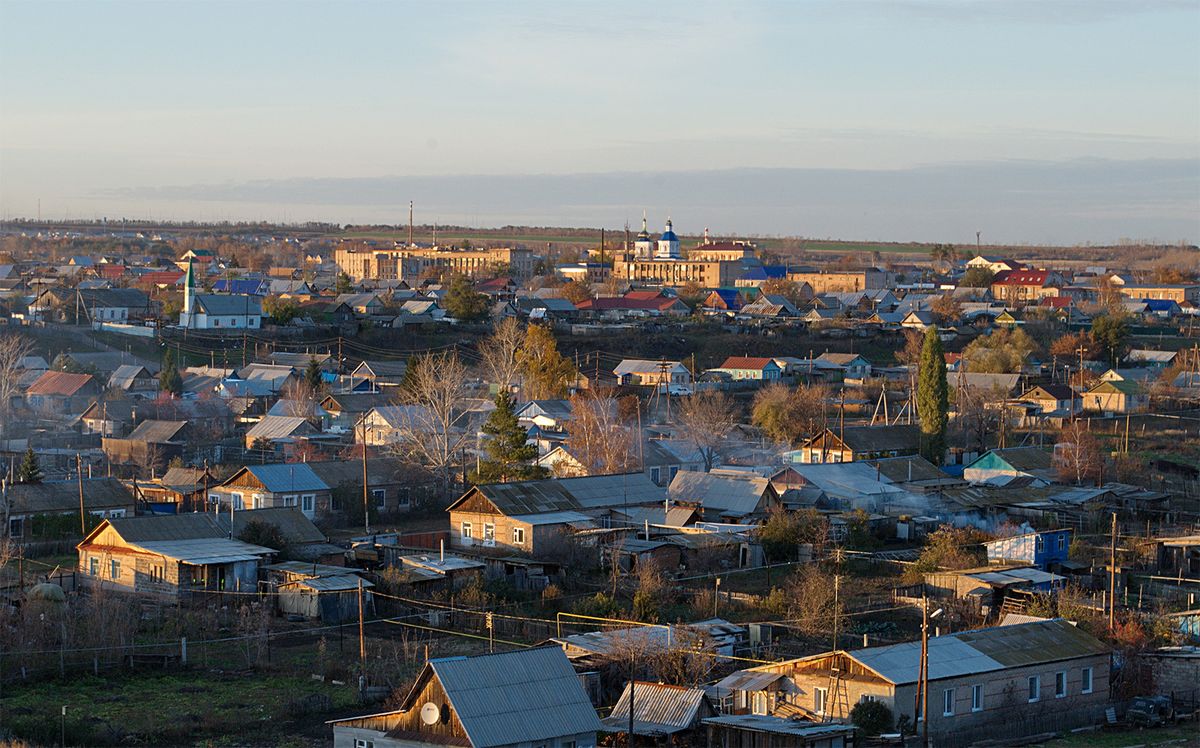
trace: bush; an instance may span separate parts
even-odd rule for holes
[[[879,701],[865,700],[858,703],[851,709],[850,716],[852,723],[866,734],[872,736],[891,730],[893,723],[893,715],[891,711],[886,705]]]

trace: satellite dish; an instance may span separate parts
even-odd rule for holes
[[[433,725],[439,722],[441,717],[441,710],[438,705],[432,702],[427,702],[421,707],[420,715],[422,722],[426,725]]]

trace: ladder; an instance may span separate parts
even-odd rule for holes
[[[830,673],[829,684],[821,722],[832,722],[836,720],[845,720],[849,719],[850,706],[848,702],[847,688],[840,668],[833,667]]]

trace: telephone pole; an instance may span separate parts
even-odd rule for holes
[[[79,500],[79,507],[81,527],[81,534],[87,536],[85,507],[82,477],[81,455],[77,452],[76,458],[77,466],[77,477]]]
[[[1110,633],[1115,630],[1116,580],[1116,551],[1117,529],[1117,513],[1113,511],[1112,516],[1110,550],[1110,565],[1109,606],[1108,625]]]

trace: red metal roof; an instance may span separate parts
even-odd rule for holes
[[[772,363],[773,359],[764,357],[744,357],[732,356],[727,358],[719,368],[724,369],[743,369],[760,370]]]
[[[70,396],[76,393],[94,378],[88,374],[79,374],[57,371],[46,371],[28,387],[27,393],[33,395]]]

